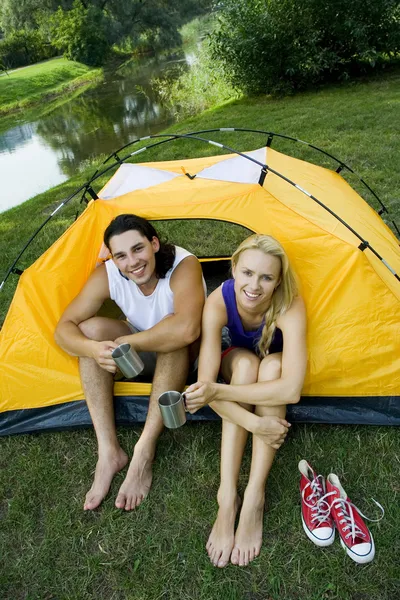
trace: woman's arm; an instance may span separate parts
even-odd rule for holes
[[[202,322],[201,344],[199,357],[198,378],[199,381],[216,382],[219,371],[221,359],[221,338],[222,328],[227,324],[227,314],[222,295],[222,285],[210,294],[206,301],[203,313]]]
[[[305,307],[302,299],[297,297],[287,312],[279,321],[278,326],[282,331],[284,342],[282,361],[281,377],[275,380],[245,385],[232,385],[226,386],[215,383],[201,385],[202,380],[195,384],[196,388],[191,395],[192,400],[203,404],[224,401],[265,406],[272,406],[293,404],[299,401],[306,371],[307,360],[306,339],[306,316]]]
[[[221,360],[221,337],[222,329],[227,323],[227,314],[225,305],[222,294],[222,285],[210,294],[206,302],[203,313],[202,324],[202,333],[199,360],[198,377],[199,382],[215,383],[218,376]],[[213,410],[222,418],[239,425],[252,432],[257,428],[258,421],[258,417],[235,403],[222,401],[224,402],[215,402],[210,405]],[[196,412],[198,408],[192,408],[190,399],[191,395],[190,390],[187,394],[187,403],[188,411],[192,413]],[[198,384],[188,387],[188,391],[199,385]]]

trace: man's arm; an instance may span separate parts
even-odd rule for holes
[[[101,307],[104,301],[110,297],[109,290],[108,278],[105,265],[101,265],[100,267],[96,268],[79,294],[69,305],[64,312],[56,328],[54,337],[58,345],[65,351],[72,356],[88,357],[93,357],[94,346],[99,343],[89,339],[82,333],[79,327],[80,323],[94,316]]]
[[[197,258],[193,256],[189,256],[178,265],[171,276],[170,285],[174,295],[174,313],[161,321],[153,327],[145,331],[126,336],[122,336],[115,340],[118,344],[129,343],[138,351],[170,352],[187,346],[194,342],[200,335],[201,318],[205,297],[202,279],[202,271],[201,266]]]

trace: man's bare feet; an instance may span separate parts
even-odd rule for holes
[[[221,568],[226,566],[229,562],[234,542],[234,528],[237,511],[240,505],[240,500],[238,495],[233,502],[224,503],[220,503],[218,513],[208,540],[206,546],[207,552],[213,565]]]
[[[134,453],[125,479],[119,490],[115,503],[115,507],[128,511],[137,507],[147,496],[151,486],[152,480],[152,466],[155,450],[146,448],[144,451],[140,449],[136,445]]]
[[[284,419],[276,416],[258,416],[257,424],[252,433],[261,439],[265,443],[273,447],[274,449],[278,449],[284,441],[291,424]]]
[[[264,493],[253,493],[246,490],[238,526],[235,535],[234,545],[231,556],[231,563],[235,565],[246,566],[259,555],[262,543],[263,521],[265,499],[264,498]]]
[[[103,455],[99,457],[96,467],[94,479],[92,486],[86,495],[84,506],[84,510],[92,510],[98,507],[108,492],[113,478],[116,473],[125,467],[128,461],[128,456],[120,447],[115,453]]]

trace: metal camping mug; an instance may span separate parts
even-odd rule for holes
[[[113,350],[112,357],[120,370],[125,377],[129,379],[133,378],[140,374],[144,368],[144,364],[137,352],[128,343],[124,343]]]
[[[160,395],[158,400],[159,406],[163,421],[166,427],[172,429],[178,428],[186,423],[186,413],[185,408],[184,395],[177,391],[167,391]]]

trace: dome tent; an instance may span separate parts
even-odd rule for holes
[[[81,289],[92,271],[103,258],[102,236],[109,222],[120,213],[132,212],[151,220],[190,219],[210,219],[238,224],[254,232],[272,235],[282,243],[299,278],[308,313],[308,368],[300,404],[288,407],[289,420],[346,423],[400,423],[400,253],[398,241],[376,212],[355,192],[339,173],[280,153],[271,148],[272,133],[265,147],[243,154],[228,148],[229,154],[192,159],[134,164],[123,161],[147,148],[141,148],[121,160],[117,153],[118,170],[98,194],[93,191],[92,184],[101,173],[97,174],[83,187],[93,198],[80,216],[58,240],[30,267],[23,272],[0,336],[0,363],[2,367],[0,386],[0,433],[4,434],[83,426],[91,424],[80,383],[77,359],[64,353],[53,341],[54,328],[65,308]],[[151,384],[140,382],[116,382],[114,390],[117,423],[144,421]],[[205,274],[226,270],[226,260],[204,261]],[[182,138],[202,140],[222,148],[226,146],[191,134],[180,136],[172,134],[157,144]],[[194,417],[206,419],[213,416],[212,410],[203,409]],[[338,171],[346,166],[339,161]]]

